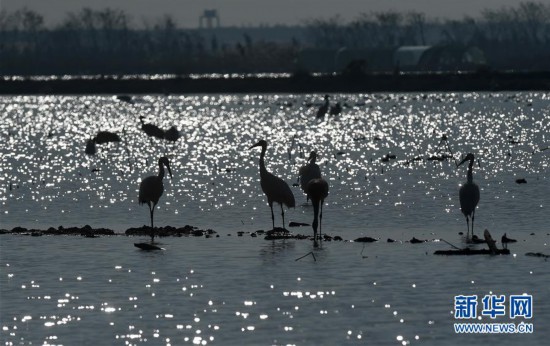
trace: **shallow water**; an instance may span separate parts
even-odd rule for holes
[[[1,228],[76,226],[108,227],[119,231],[149,223],[147,208],[136,204],[140,178],[156,173],[156,159],[165,153],[171,160],[174,179],[165,179],[166,190],[155,213],[156,225],[190,225],[217,230],[219,238],[161,238],[166,251],[150,253],[134,249],[132,238],[35,237],[0,235],[0,337],[4,344],[184,344],[344,344],[452,344],[461,343],[542,344],[548,337],[550,287],[547,283],[548,261],[523,255],[527,252],[548,252],[549,151],[548,142],[550,99],[546,93],[460,93],[452,94],[395,94],[333,95],[345,105],[342,115],[319,122],[313,118],[322,95],[245,95],[147,96],[134,98],[134,105],[104,96],[0,97],[0,132],[3,138],[0,172]],[[295,262],[314,249],[310,241],[289,240],[272,242],[246,236],[238,238],[236,232],[271,228],[270,212],[259,185],[258,150],[247,149],[259,139],[268,139],[267,168],[292,185],[310,150],[317,149],[322,173],[331,188],[324,209],[323,232],[349,239],[368,235],[382,240],[378,243],[325,242],[321,249]],[[480,161],[474,167],[474,180],[481,188],[481,198],[476,215],[476,234],[488,228],[498,240],[503,233],[520,241],[510,245],[513,256],[433,257],[434,250],[451,248],[443,241],[414,244],[403,242],[412,238],[441,239],[464,247],[460,233],[467,229],[459,209],[458,188],[466,179],[466,167],[450,162],[411,161],[435,155],[443,132],[457,158],[472,151]],[[453,329],[453,296],[461,294],[531,294],[534,298],[533,335],[456,335]],[[176,124],[183,137],[174,145],[147,138],[140,130],[139,115],[166,129]],[[98,146],[97,156],[84,155],[85,142],[101,129],[120,133],[123,143]],[[292,187],[298,206],[286,212],[286,220],[311,223],[312,211],[299,187]],[[396,154],[396,160],[380,161],[385,154]],[[312,231],[307,227],[293,231],[307,234]],[[516,178],[526,178],[527,184],[515,184]],[[276,226],[282,223],[276,208]],[[385,243],[386,238],[397,239],[397,243]],[[510,322],[504,316],[495,322]]]

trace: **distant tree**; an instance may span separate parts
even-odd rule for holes
[[[444,22],[442,29],[443,34],[445,38],[446,43],[469,45],[472,41],[477,29],[477,23],[473,18],[469,17],[465,17],[461,20],[448,20]]]
[[[69,12],[59,27],[59,29],[71,32],[78,36],[80,44],[84,47],[94,51],[111,51],[117,48],[117,36],[121,36],[125,37],[129,28],[130,18],[123,10],[117,9],[107,8],[100,10],[95,10],[86,7],[78,12]],[[120,40],[119,44],[125,40]]]
[[[341,32],[342,29],[341,24],[341,18],[338,16],[327,19],[315,19],[307,21],[307,26],[309,34],[312,37],[314,45],[317,47],[332,48],[338,48],[342,46],[344,42],[343,36]]]
[[[403,15],[395,11],[382,11],[380,12],[373,12],[372,14],[375,19],[379,29],[379,46],[382,47],[387,46],[391,47],[394,46],[398,46],[402,44],[401,38],[402,34],[402,27]]]
[[[522,23],[522,30],[526,38],[531,44],[536,45],[542,42],[544,26],[549,24],[550,16],[550,5],[545,5],[541,3],[533,2],[521,2],[515,11],[519,22]]]
[[[426,45],[425,31],[426,23],[426,17],[424,13],[413,11],[411,11],[406,14],[406,20],[408,25],[415,34],[418,35],[420,44],[422,45]]]

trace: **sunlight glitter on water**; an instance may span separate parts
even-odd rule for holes
[[[157,255],[135,253],[131,244],[117,238],[81,239],[41,237],[39,248],[30,237],[2,238],[2,260],[11,264],[0,267],[1,292],[9,298],[7,319],[2,318],[2,339],[15,343],[80,343],[75,332],[86,320],[104,343],[129,343],[195,344],[234,343],[244,337],[253,344],[298,344],[305,339],[318,343],[367,342],[392,344],[457,340],[448,336],[449,295],[502,289],[514,293],[535,289],[540,297],[546,294],[541,264],[525,261],[524,252],[547,250],[548,167],[549,95],[545,93],[432,93],[424,94],[374,94],[332,95],[332,102],[340,101],[344,107],[340,116],[314,120],[323,95],[248,95],[134,96],[132,105],[108,96],[0,97],[0,135],[4,141],[0,166],[0,193],[2,228],[21,226],[42,228],[88,224],[120,230],[149,223],[147,207],[137,205],[138,182],[156,172],[158,156],[168,155],[174,176],[164,180],[165,190],[154,217],[157,225],[193,225],[218,231],[224,241],[200,239],[162,239],[173,249]],[[379,244],[331,243],[311,257],[293,262],[311,250],[310,243],[265,243],[225,235],[271,228],[270,212],[259,184],[258,165],[259,150],[248,149],[262,137],[268,140],[266,168],[290,184],[298,207],[287,212],[287,220],[311,223],[311,210],[297,182],[297,173],[313,148],[319,153],[318,163],[331,188],[324,208],[323,231],[349,239],[367,235],[380,239]],[[475,224],[524,240],[515,246],[513,264],[502,259],[454,261],[426,257],[447,244],[431,242],[415,250],[407,241],[414,235],[427,239],[442,238],[458,245],[466,228],[457,198],[458,188],[466,181],[466,166],[455,167],[460,157],[470,152],[475,153],[474,177],[482,193]],[[182,136],[175,144],[144,135],[138,116],[164,129],[176,125]],[[96,156],[85,155],[86,142],[101,130],[119,133],[122,142],[97,145]],[[328,339],[317,338],[315,328],[336,329]],[[451,149],[457,160],[428,160]],[[483,274],[489,266],[499,273],[489,280]],[[394,245],[382,244],[388,237],[398,241]],[[529,184],[515,184],[517,178],[525,178]],[[426,299],[434,302],[424,311]],[[282,221],[276,211],[276,227]],[[309,234],[310,226],[298,231]],[[95,338],[92,331],[82,338]],[[445,133],[449,146],[441,140]],[[503,339],[511,345],[516,339]]]
[[[451,179],[459,182],[464,173],[451,165],[426,162],[426,158],[437,153],[442,135],[447,133],[450,145],[458,157],[472,150],[479,158],[478,177],[499,184],[505,176],[529,175],[538,179],[548,166],[548,155],[540,151],[547,146],[546,136],[549,126],[544,107],[549,102],[547,94],[466,94],[366,94],[333,96],[344,104],[344,112],[337,118],[321,122],[311,119],[320,100],[316,95],[298,95],[152,96],[135,97],[132,105],[107,97],[27,97],[3,98],[1,131],[8,139],[0,184],[8,188],[2,199],[17,202],[7,208],[8,224],[17,225],[31,221],[52,226],[52,220],[81,221],[82,204],[88,204],[86,215],[95,224],[104,214],[109,219],[129,213],[136,219],[145,213],[134,204],[139,182],[145,174],[154,174],[156,157],[162,153],[169,155],[175,173],[160,204],[164,218],[171,224],[183,215],[218,210],[222,219],[237,214],[241,222],[252,219],[241,210],[262,204],[263,196],[257,185],[256,153],[247,148],[261,137],[269,140],[268,163],[272,171],[289,181],[294,181],[298,167],[305,162],[305,153],[314,147],[319,153],[323,174],[333,184],[328,204],[354,213],[365,204],[403,209],[400,213],[404,218],[422,195],[429,195],[431,191],[446,190],[445,182]],[[140,115],[164,129],[175,124],[184,138],[174,144],[148,138],[140,131]],[[96,157],[87,157],[83,150],[85,141],[100,130],[119,132],[122,143],[100,145]],[[427,185],[410,184],[411,178],[427,181]],[[382,162],[386,154],[395,155],[396,159]]]

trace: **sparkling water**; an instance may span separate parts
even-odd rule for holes
[[[104,237],[0,235],[0,340],[6,345],[189,344],[271,344],[277,345],[396,344],[545,344],[550,335],[546,327],[550,319],[548,264],[543,258],[524,256],[529,252],[548,253],[549,165],[550,94],[544,93],[412,93],[403,94],[333,94],[330,101],[342,103],[342,114],[315,119],[324,95],[251,95],[135,96],[130,104],[109,96],[25,96],[0,98],[1,165],[0,170],[1,229],[19,226],[41,229],[88,225],[113,229],[121,235]],[[325,242],[317,249],[310,240],[266,240],[236,233],[271,229],[271,214],[259,184],[259,149],[248,149],[261,138],[267,140],[266,167],[287,182],[294,193],[298,206],[285,212],[285,220],[311,224],[313,209],[297,183],[297,173],[312,149],[318,151],[318,163],[331,188],[323,210],[323,233],[344,238],[344,242]],[[507,295],[529,293],[534,298],[533,334],[499,335],[464,335],[453,332],[455,295]],[[174,177],[164,177],[164,193],[155,212],[155,225],[190,226],[214,229],[219,237],[160,238],[164,251],[146,252],[132,246],[141,239],[122,236],[125,229],[149,224],[149,209],[136,203],[139,184],[144,177],[157,174],[159,156],[168,156]],[[466,153],[475,154],[474,180],[482,190],[473,232],[481,236],[487,228],[497,240],[505,233],[519,242],[510,244],[511,256],[433,256],[434,251],[465,247],[466,220],[460,211],[458,189],[466,180],[467,165],[455,166]],[[182,137],[174,143],[145,136],[138,116],[164,129],[176,125]],[[98,145],[96,156],[85,155],[86,141],[100,131],[118,132],[122,142]],[[367,244],[348,241],[367,235],[381,241]],[[485,318],[474,322],[510,322],[509,317]],[[276,226],[282,226],[279,206],[274,207]],[[295,233],[312,234],[311,227],[291,229]],[[456,159],[427,160],[452,153]],[[414,237],[428,242],[417,244],[408,242]]]

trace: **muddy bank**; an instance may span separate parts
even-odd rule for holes
[[[66,235],[92,237],[107,236],[150,236],[151,232],[151,228],[145,225],[140,227],[127,229],[124,233],[116,232],[114,230],[105,228],[94,228],[89,225],[81,227],[68,227],[60,226],[56,228],[52,227],[44,230],[40,229],[29,229],[22,227],[16,227],[10,230],[0,229],[0,234],[17,234],[34,236],[51,235]],[[161,237],[178,236],[204,236],[208,237],[216,235],[216,231],[209,229],[203,230],[193,226],[186,225],[182,227],[167,226],[154,228],[155,236]]]

